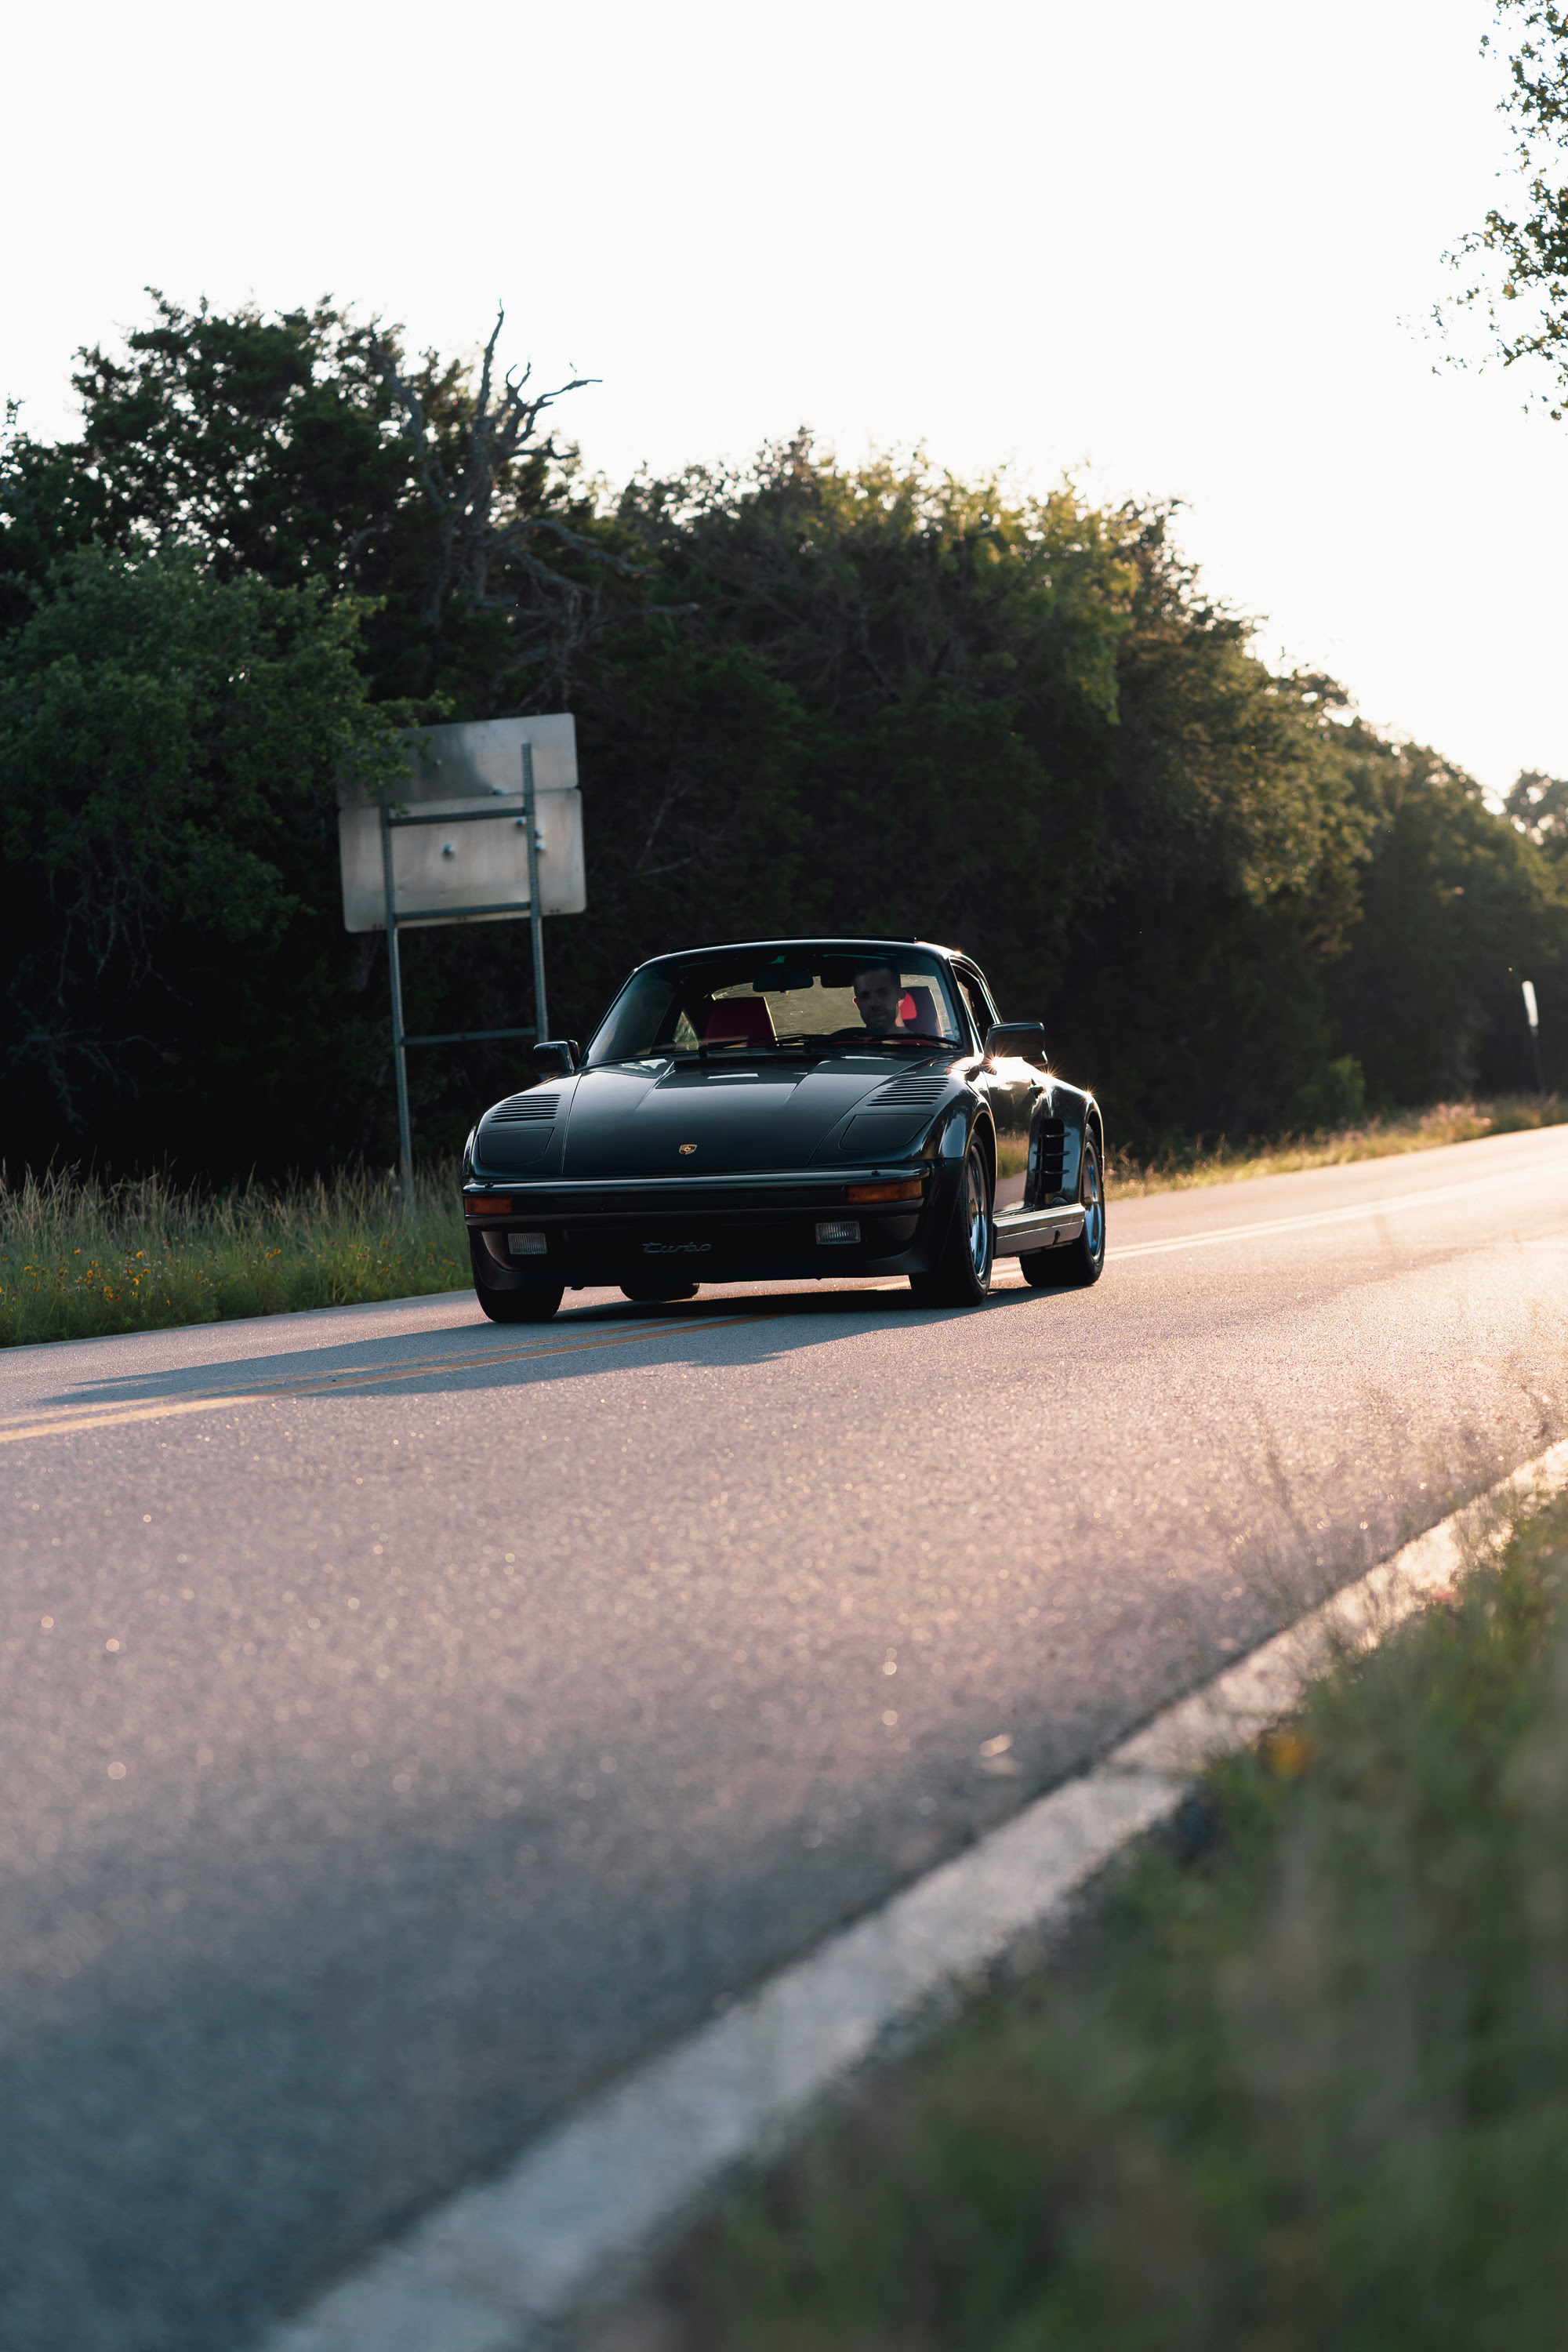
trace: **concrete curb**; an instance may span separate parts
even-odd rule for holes
[[[1568,1487],[1568,1441],[1561,1442],[1120,1744],[1094,1769],[1058,1789],[767,1983],[547,2133],[495,2181],[455,2194],[395,2246],[378,2252],[299,2318],[270,2331],[260,2352],[536,2352],[572,2314],[659,2243],[737,2162],[779,2144],[828,2091],[870,2054],[885,2033],[942,1990],[1001,1958],[1024,1936],[1061,1923],[1082,1889],[1126,1843],[1170,1816],[1205,1762],[1245,1746],[1297,1704],[1307,1683],[1343,1645],[1368,1647],[1450,1585],[1470,1559],[1500,1538],[1523,1508]]]

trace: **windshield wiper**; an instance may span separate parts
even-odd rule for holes
[[[738,1038],[707,1040],[688,1048],[672,1045],[651,1047],[627,1058],[634,1060],[666,1060],[681,1063],[705,1062],[718,1055],[741,1059],[855,1052],[864,1047],[914,1045],[927,1051],[933,1048],[952,1053],[960,1051],[957,1041],[931,1033],[905,1032],[879,1034],[868,1032],[851,1036],[796,1034],[779,1037],[770,1044],[755,1043]]]
[[[895,1034],[879,1035],[868,1033],[852,1036],[830,1035],[807,1036],[781,1042],[816,1055],[853,1054],[866,1047],[915,1045],[926,1052],[934,1047],[950,1052],[958,1051],[954,1041],[922,1033],[901,1033]]]
[[[934,1047],[952,1052],[958,1050],[955,1041],[927,1033],[904,1032],[876,1034],[868,1032],[862,1037],[837,1041],[842,1047],[918,1045],[927,1049]]]
[[[628,1058],[637,1060],[667,1060],[682,1063],[703,1062],[717,1055],[734,1055],[742,1059],[795,1054],[801,1051],[805,1041],[795,1039],[777,1040],[770,1044],[753,1043],[739,1038],[706,1040],[694,1046],[683,1047],[673,1045],[652,1047]]]
[[[802,1050],[803,1041],[793,1039],[778,1039],[770,1044],[753,1042],[740,1038],[718,1038],[703,1042],[695,1050],[695,1057],[705,1060],[714,1054],[732,1054],[742,1058],[747,1058],[796,1053]]]

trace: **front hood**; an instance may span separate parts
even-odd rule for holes
[[[861,1052],[799,1065],[766,1059],[744,1066],[658,1063],[644,1066],[604,1066],[588,1070],[558,1090],[565,1133],[539,1172],[584,1179],[723,1175],[799,1169],[847,1154],[867,1158],[907,1149],[919,1139],[953,1083],[946,1055],[892,1063],[889,1055]],[[485,1130],[493,1112],[480,1128],[479,1150],[484,1159]]]

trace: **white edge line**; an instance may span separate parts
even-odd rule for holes
[[[1543,1168],[1532,1167],[1499,1175],[1470,1179],[1423,1192],[1393,1196],[1229,1228],[1201,1230],[1186,1235],[1108,1248],[1107,1257],[1124,1259],[1215,1244],[1272,1237],[1332,1224],[1434,1205],[1443,1205],[1470,1195],[1490,1194],[1502,1187],[1552,1173],[1560,1163],[1549,1160]]]
[[[866,2060],[889,2027],[1005,1954],[1025,1935],[1064,1921],[1081,1890],[1126,1843],[1170,1816],[1206,1761],[1244,1746],[1291,1708],[1338,1645],[1368,1646],[1449,1586],[1477,1546],[1495,1541],[1521,1508],[1568,1487],[1568,1440],[1560,1442],[1132,1735],[1089,1771],[1057,1789],[798,1962],[542,2137],[494,2182],[458,2192],[295,2319],[270,2330],[260,2352],[532,2352],[576,2309],[666,2236],[738,2162],[779,2144],[836,2084]]]

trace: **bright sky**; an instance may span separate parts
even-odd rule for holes
[[[561,413],[595,472],[744,456],[804,422],[843,457],[923,442],[935,462],[968,473],[1005,461],[1042,488],[1069,466],[1098,493],[1179,496],[1182,540],[1215,593],[1259,618],[1258,650],[1334,670],[1373,720],[1431,742],[1500,791],[1522,765],[1568,773],[1568,425],[1525,414],[1518,373],[1438,372],[1424,317],[1457,283],[1439,257],[1513,184],[1497,69],[1478,57],[1489,0],[470,0],[462,10],[277,0],[265,9],[93,0],[9,20],[0,385],[38,435],[68,429],[71,350],[144,320],[148,282],[183,301],[293,306],[328,292],[404,324],[412,347],[475,348],[504,297],[508,356],[603,379]]]

